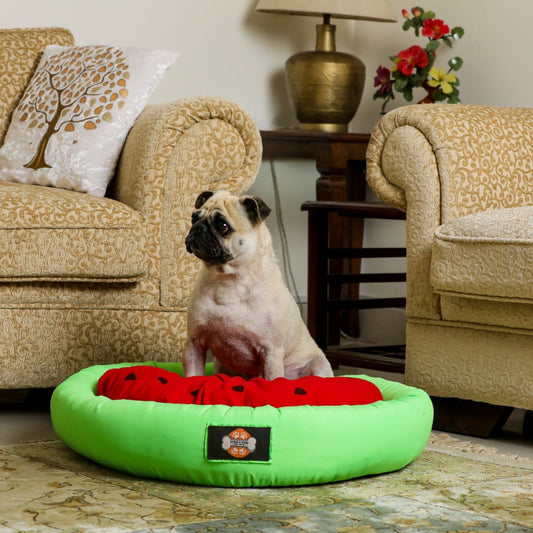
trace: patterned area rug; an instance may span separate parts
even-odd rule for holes
[[[0,447],[0,531],[63,532],[99,531],[108,532],[138,531],[173,532],[329,532],[381,533],[398,532],[533,532],[533,460],[501,455],[490,449],[458,441],[445,434],[433,434],[426,449],[418,459],[401,471],[344,482],[305,487],[254,489],[231,489],[199,487],[135,478],[106,469],[79,456],[58,441],[32,442]]]

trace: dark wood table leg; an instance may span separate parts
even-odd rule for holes
[[[316,197],[318,201],[346,201],[346,183],[347,159],[342,146],[328,145],[320,149],[316,163],[319,174],[316,185]],[[330,212],[329,217],[329,247],[342,247],[345,233],[345,221],[334,212]],[[331,311],[324,316],[328,323],[327,332],[327,344],[336,344],[340,343],[341,327],[341,311]],[[329,273],[341,273],[343,269],[343,260],[332,260],[329,265]],[[329,297],[339,298],[341,294],[341,286],[330,286],[329,291]],[[328,266],[326,261],[326,270],[323,275],[328,275]],[[320,261],[320,256],[316,257]]]
[[[364,202],[366,195],[366,165],[365,161],[348,161],[348,173],[352,178],[346,182],[347,199],[351,201]],[[362,248],[363,244],[365,220],[364,218],[349,218],[343,217],[345,237],[342,245],[351,248]],[[342,314],[341,323],[342,330],[352,337],[360,337],[360,331],[359,310],[353,310]],[[352,259],[344,261],[343,273],[350,274],[357,274],[361,272],[361,259]],[[358,299],[360,295],[360,284],[354,283],[344,287],[341,294],[343,298],[350,299]]]
[[[316,191],[317,200],[342,202],[347,200],[364,201],[366,189],[366,161],[351,161],[345,144],[323,146],[317,157],[317,169],[320,175],[317,180]],[[358,248],[362,247],[364,232],[364,218],[350,219],[339,215],[335,212],[331,212],[329,216],[329,247],[351,247]],[[342,329],[346,334],[355,337],[359,337],[359,310],[333,311],[329,313],[328,344],[339,344]],[[361,259],[356,259],[330,261],[329,273],[359,273],[361,268]],[[352,284],[346,287],[339,285],[330,287],[330,297],[335,298],[345,297],[355,299],[359,298],[359,284]]]

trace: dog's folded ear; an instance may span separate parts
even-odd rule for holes
[[[254,196],[245,196],[240,199],[240,202],[244,207],[249,219],[253,225],[265,220],[271,212],[271,210],[268,206],[260,197]]]
[[[198,209],[211,197],[214,195],[214,191],[208,190],[207,191],[203,191],[197,198],[195,202],[195,208]]]

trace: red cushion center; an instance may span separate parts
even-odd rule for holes
[[[151,401],[166,403],[211,405],[216,404],[257,407],[268,405],[275,407],[306,405],[356,405],[367,404],[384,399],[378,387],[369,381],[360,378],[342,377],[325,378],[314,376],[309,376],[293,380],[278,378],[272,381],[261,378],[254,378],[247,380],[241,377],[232,377],[222,374],[184,378],[177,373],[151,366],[133,366],[108,370],[98,381],[97,395],[103,395],[114,400],[121,399]]]

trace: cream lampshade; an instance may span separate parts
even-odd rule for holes
[[[348,128],[348,124],[355,114],[359,106],[364,87],[365,75],[365,67],[362,61],[356,57],[346,53],[337,52],[335,42],[335,26],[330,24],[330,17],[386,22],[393,22],[397,20],[389,0],[257,0],[256,11],[295,15],[323,16],[323,23],[316,26],[316,46],[314,51],[298,53],[286,61],[286,76],[289,92],[297,117],[301,124],[302,129],[335,132],[345,132]]]

